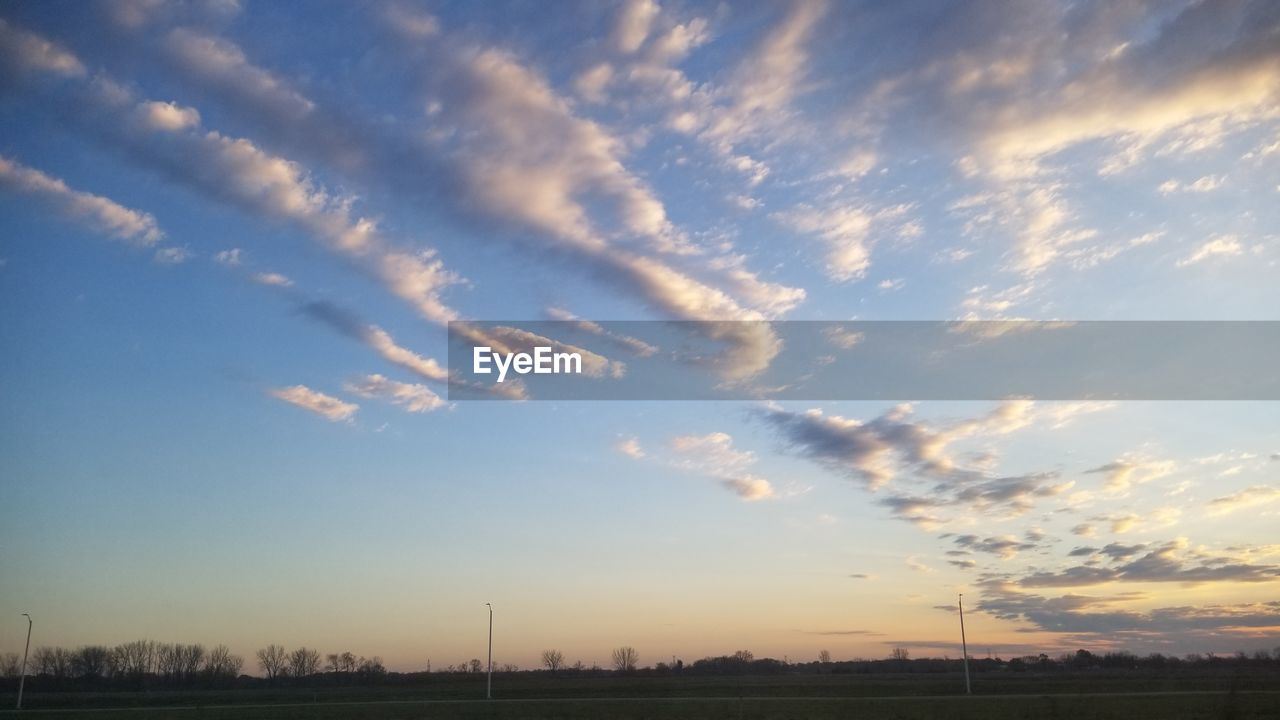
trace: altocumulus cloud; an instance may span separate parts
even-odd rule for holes
[[[1142,593],[1130,593],[1108,596],[1093,596],[1070,594],[1055,598],[1024,592],[1013,586],[999,581],[984,581],[981,585],[983,593],[977,608],[998,618],[1024,621],[1037,629],[1051,632],[1108,635],[1114,633],[1133,633],[1138,637],[1126,638],[1127,643],[1147,636],[1156,641],[1169,634],[1193,632],[1236,632],[1273,627],[1280,624],[1280,602],[1245,603],[1232,605],[1177,606],[1140,610],[1117,609],[1117,605],[1147,599]]]
[[[1112,563],[1104,566],[1092,565],[1077,565],[1058,571],[1045,571],[1033,573],[1020,579],[1017,583],[1024,587],[1079,587],[1120,581],[1135,582],[1173,582],[1191,585],[1214,582],[1271,582],[1280,579],[1280,566],[1247,562],[1228,554],[1209,554],[1198,551],[1189,551],[1187,540],[1179,539],[1148,547],[1128,548],[1111,544],[1101,553],[1110,556]]]

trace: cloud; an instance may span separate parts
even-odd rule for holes
[[[817,236],[827,245],[827,251],[824,271],[832,279],[840,282],[863,279],[870,266],[870,247],[873,230],[878,226],[901,216],[908,208],[899,206],[878,210],[862,207],[836,206],[821,210],[809,205],[800,205],[790,210],[771,214],[771,218],[798,232]]]
[[[315,111],[315,104],[276,75],[250,63],[240,48],[233,43],[190,28],[179,28],[170,32],[165,40],[165,47],[171,58],[189,73],[198,76],[200,80],[218,89],[227,97],[249,106],[266,107],[282,118],[298,120]]]
[[[826,415],[816,408],[799,414],[773,407],[760,411],[761,416],[771,425],[800,453],[836,471],[850,474],[864,481],[871,490],[884,486],[902,469],[934,476],[944,476],[955,469],[955,462],[947,453],[947,446],[960,439],[980,434],[1002,434],[1030,425],[1033,415],[1031,402],[1011,401],[1002,404],[985,416],[956,422],[937,428],[926,422],[911,420],[911,405],[900,405],[867,422],[834,415]],[[1001,493],[995,486],[977,492]]]
[[[356,379],[346,384],[343,388],[348,392],[368,399],[380,399],[403,407],[407,412],[416,413],[431,412],[447,406],[446,402],[424,385],[399,382],[391,380],[380,374],[369,374]]]
[[[746,268],[744,258],[720,246],[710,249],[696,245],[668,219],[666,209],[650,187],[624,165],[625,145],[599,124],[578,115],[570,102],[556,93],[546,79],[502,50],[445,44],[423,66],[428,103],[438,103],[439,113],[430,116],[433,153],[446,160],[469,207],[485,211],[488,222],[520,229],[520,238],[532,239],[590,271],[597,279],[638,296],[652,309],[666,316],[688,320],[759,320],[785,313],[805,298],[805,291],[764,280]],[[726,357],[751,359],[723,366],[734,377],[748,377],[763,368],[757,350],[768,345],[748,336],[725,332],[720,337],[732,346]],[[505,121],[518,116],[518,124]]]
[[[602,62],[586,70],[577,77],[574,84],[575,89],[581,97],[589,102],[602,103],[606,100],[606,90],[613,77],[614,72],[610,63]]]
[[[1269,628],[1280,624],[1280,602],[1273,602],[1164,607],[1141,611],[1116,609],[1116,605],[1145,599],[1143,594],[1124,594],[1100,597],[1070,594],[1055,598],[1021,592],[1015,586],[998,582],[984,583],[982,598],[976,609],[1001,619],[1029,622],[1036,630],[1064,633],[1095,633],[1101,635],[1113,635],[1117,633],[1134,633],[1131,641],[1197,631],[1228,632],[1242,628]]]
[[[642,459],[645,455],[638,439],[634,437],[622,438],[614,444],[614,448],[620,453],[633,459]]]
[[[935,570],[914,556],[909,556],[904,561],[906,566],[913,571],[928,574],[934,573]]]
[[[847,112],[856,131],[885,144],[932,147],[970,181],[985,187],[971,207],[982,220],[967,228],[974,237],[997,226],[1010,237],[1007,270],[1034,277],[1065,261],[1075,265],[1078,243],[1100,235],[1075,201],[1080,169],[1093,157],[1101,176],[1120,174],[1151,157],[1177,157],[1202,152],[1279,116],[1280,55],[1274,42],[1276,15],[1267,2],[1245,2],[1222,8],[1195,2],[1178,6],[1033,4],[1016,13],[1003,13],[995,6],[958,12],[940,7],[928,14],[935,28],[898,52],[878,56],[882,72],[849,80],[848,96],[859,98]],[[1105,240],[1097,249],[1105,252],[1114,242]]]
[[[402,138],[388,135],[385,126],[351,128],[326,124],[305,98],[289,100],[289,113],[273,106],[268,92],[244,93],[233,99],[283,139],[304,137],[306,148],[346,169],[348,165],[373,165],[389,177],[414,179],[393,185],[403,191],[427,176],[453,175],[449,186],[462,192],[461,205],[485,210],[490,217],[521,225],[552,241],[554,248],[587,265],[609,283],[620,282],[662,311],[682,319],[748,319],[789,309],[803,298],[803,292],[763,281],[736,265],[725,266],[714,281],[750,300],[755,308],[742,308],[725,291],[649,255],[691,252],[682,233],[671,224],[659,199],[621,163],[623,144],[594,122],[576,116],[569,102],[557,95],[545,79],[500,50],[448,42],[425,47],[416,42],[405,45],[406,54],[426,52],[431,56],[414,64],[431,98],[424,104],[437,109],[429,118],[428,138],[440,138],[434,148],[423,148],[418,134]],[[223,39],[193,38],[189,32],[178,39],[191,41],[218,66],[236,70],[228,87],[270,88],[288,98],[300,95],[275,76],[248,63],[239,49]],[[629,249],[614,245],[600,229],[609,218],[595,218],[582,197],[605,198],[625,232],[620,235],[645,240]],[[335,156],[334,147],[351,147],[354,138],[358,160]],[[208,83],[208,76],[196,73],[192,79]],[[521,117],[521,123],[504,122],[509,117]],[[434,159],[423,151],[435,149]]]
[[[786,212],[774,213],[771,217],[790,226],[798,232],[820,236],[828,245],[825,270],[831,278],[840,281],[858,280],[864,277],[870,265],[870,255],[868,240],[872,224],[872,216],[864,210],[852,208],[840,208],[827,212],[821,212],[811,207],[803,207]]]
[[[1154,546],[1138,546],[1142,549],[1110,546],[1112,559],[1117,564],[1106,566],[1077,565],[1055,572],[1042,571],[1033,573],[1021,579],[1018,584],[1030,588],[1055,587],[1077,587],[1116,582],[1173,582],[1191,585],[1212,582],[1237,582],[1248,583],[1269,582],[1280,579],[1280,566],[1256,564],[1238,561],[1228,556],[1191,556],[1186,552],[1187,544],[1184,540],[1174,540]],[[1143,554],[1131,559],[1144,550]]]
[[[1161,194],[1170,194],[1178,191],[1200,193],[1210,192],[1219,188],[1226,179],[1222,176],[1215,176],[1211,175],[1202,177],[1188,184],[1183,184],[1175,179],[1170,179],[1161,184],[1158,189]]]
[[[562,309],[553,307],[546,310],[547,316],[556,321],[570,323],[581,331],[607,338],[618,346],[638,357],[651,357],[658,352],[659,348],[635,337],[607,330],[597,323],[579,318],[574,314]]]
[[[675,437],[671,441],[671,447],[679,458],[677,466],[711,477],[746,501],[754,501],[774,497],[775,491],[768,480],[747,471],[756,462],[755,453],[739,450],[733,447],[733,439],[728,433],[714,432],[704,435],[691,435]]]
[[[183,263],[190,259],[192,255],[190,251],[182,247],[163,247],[156,250],[154,254],[154,258],[155,262],[166,265],[175,265]]]
[[[101,72],[91,80],[66,85],[62,97],[74,119],[93,117],[92,131],[130,153],[134,159],[158,169],[218,201],[229,203],[258,216],[295,223],[321,244],[379,278],[390,292],[407,302],[429,321],[443,323],[458,316],[440,297],[446,288],[463,281],[458,275],[446,269],[433,250],[408,250],[397,247],[382,235],[375,220],[354,214],[355,196],[331,192],[314,181],[309,171],[297,162],[267,152],[248,139],[232,137],[194,125],[181,130],[155,130],[135,121],[139,114],[150,115],[155,107],[154,101],[134,99],[132,92]],[[222,57],[222,44],[194,43],[222,58],[218,62],[233,68],[239,67],[235,53]],[[258,75],[249,90],[265,92],[276,85]],[[199,118],[198,112],[182,112],[185,124]]]
[[[233,248],[220,251],[213,256],[214,260],[220,264],[231,267],[241,266],[243,259],[243,251],[239,248]]]
[[[823,331],[823,337],[832,345],[843,350],[847,350],[851,349],[861,342],[865,337],[864,333],[849,330],[839,325],[832,325]]]
[[[1180,509],[1172,507],[1163,507],[1149,509],[1141,515],[1133,513],[1114,513],[1089,517],[1090,522],[1102,522],[1110,524],[1110,533],[1115,534],[1125,534],[1140,528],[1147,529],[1163,527],[1175,524],[1183,513]]]
[[[621,53],[627,54],[637,52],[648,36],[652,25],[660,10],[659,6],[651,0],[629,0],[622,5],[618,14],[613,33],[613,40],[616,50]]]
[[[772,497],[774,493],[771,483],[767,479],[752,475],[745,475],[738,477],[720,479],[721,484],[732,491],[744,500],[753,501]]]
[[[1241,509],[1256,507],[1280,501],[1280,488],[1262,485],[1256,485],[1244,489],[1232,494],[1215,498],[1208,503],[1207,508],[1210,515],[1215,516],[1225,515]]]
[[[274,397],[319,415],[332,422],[347,421],[354,417],[359,408],[355,403],[348,403],[309,388],[303,385],[296,385],[288,387],[270,390],[270,394]]]
[[[32,33],[21,30],[0,17],[0,55],[5,66],[26,71],[45,72],[67,77],[82,77],[86,75],[86,69],[76,56],[58,45]]]
[[[326,301],[311,301],[301,304],[300,309],[305,316],[322,323],[342,334],[366,344],[386,360],[427,380],[444,383],[450,380],[449,372],[435,360],[420,355],[398,344],[390,334],[380,327],[366,323],[349,311]]]
[[[152,214],[128,208],[105,197],[70,188],[65,182],[6,157],[0,155],[0,189],[29,195],[46,204],[60,214],[75,221],[96,232],[139,246],[150,246],[160,241],[164,235]]]
[[[1145,461],[1133,459],[1121,459],[1085,471],[1085,474],[1103,474],[1105,478],[1104,489],[1111,492],[1123,492],[1129,490],[1133,485],[1147,483],[1168,476],[1177,470],[1176,464],[1172,461]]]
[[[255,65],[231,42],[182,27],[169,35],[165,45],[184,78],[220,97],[262,127],[271,139],[351,174],[378,181],[410,197],[454,200],[449,209],[465,219],[482,215],[485,234],[504,226],[583,266],[605,284],[634,293],[656,312],[679,319],[762,319],[784,313],[803,300],[805,291],[764,280],[745,267],[745,258],[718,243],[715,256],[694,245],[671,223],[654,191],[622,163],[627,146],[598,124],[576,114],[572,103],[557,94],[544,77],[523,65],[512,54],[463,42],[408,43],[401,47],[423,89],[426,128],[354,121],[339,108],[316,113],[316,104],[278,75]],[[374,220],[354,215],[355,197],[326,191],[298,162],[268,153],[252,141],[197,129],[166,133],[166,143],[135,135],[141,128],[97,124],[91,129],[128,148],[138,158],[220,199],[266,216],[298,223],[316,239],[383,280],[385,286],[435,323],[458,316],[440,298],[444,288],[462,281],[430,251],[404,251],[384,240]],[[112,88],[109,98],[81,87],[71,102],[110,115],[133,101],[129,90],[101,75],[93,82]],[[749,343],[725,356],[751,358],[744,364],[724,363],[725,372],[746,378],[763,367],[758,350],[768,344],[726,332],[722,339]]]
[[[293,281],[286,276],[275,272],[262,272],[256,273],[252,276],[253,281],[263,285],[282,287],[289,287],[293,285]]]
[[[400,2],[393,2],[385,5],[382,19],[395,31],[411,41],[419,41],[439,35],[441,31],[440,22],[435,16]]]
[[[1006,560],[1016,557],[1019,552],[1035,549],[1037,545],[1033,542],[1027,542],[1010,535],[983,538],[972,534],[966,534],[952,537],[953,541],[958,546],[978,552],[992,554]]]
[[[974,461],[965,464],[952,455],[951,446],[960,440],[998,437],[1037,423],[1056,422],[1053,412],[1044,412],[1028,401],[1007,401],[983,416],[940,423],[914,420],[910,405],[900,405],[867,422],[828,414],[815,409],[804,412],[787,411],[775,406],[757,412],[795,452],[838,474],[855,479],[871,492],[884,492],[874,503],[889,510],[892,516],[929,531],[977,514],[1009,519],[1026,514],[1042,501],[1060,496],[1074,486],[1055,471],[1002,476],[990,472],[991,462],[973,459],[972,453],[960,456]],[[1033,543],[1030,539],[1005,548],[1029,549],[1020,545]],[[994,548],[1001,539],[991,537],[989,547]],[[971,539],[982,546],[980,537]]]
[[[181,106],[171,102],[161,102],[149,101],[138,104],[139,118],[148,129],[169,132],[191,129],[197,127],[200,123],[200,115],[195,109]]]
[[[735,146],[772,129],[779,128],[789,119],[792,100],[806,89],[805,79],[809,63],[810,37],[828,10],[827,3],[811,0],[800,0],[790,4],[786,13],[741,60],[727,86],[718,92],[728,101],[709,110],[707,120],[699,136],[719,149],[722,155],[731,159],[735,154]],[[744,169],[757,174],[761,171],[747,157]]]
[[[1235,235],[1219,235],[1207,241],[1187,256],[1177,262],[1177,267],[1185,267],[1219,256],[1237,256],[1243,254],[1243,246]]]

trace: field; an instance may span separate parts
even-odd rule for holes
[[[427,686],[399,687],[124,693],[34,693],[27,695],[23,716],[57,719],[190,718],[204,720],[384,720],[439,719],[481,720],[617,718],[621,720],[707,718],[733,720],[820,720],[861,717],[870,720],[1164,718],[1242,719],[1280,718],[1280,680],[1274,672],[1169,674],[1134,672],[1080,673],[975,677],[975,696],[950,694],[963,687],[963,678],[950,674],[885,676],[831,675],[795,675],[719,678],[617,678],[553,679],[539,676],[495,678],[495,701],[483,701],[484,682],[447,679]],[[13,694],[0,696],[6,707],[12,707]],[[0,711],[0,718],[20,716],[12,711]]]

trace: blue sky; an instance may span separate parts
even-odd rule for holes
[[[1280,170],[1280,13],[1269,3],[972,3],[562,4],[374,3],[319,6],[161,1],[7,4],[0,12],[0,478],[0,606],[38,617],[37,644],[117,643],[138,637],[229,644],[242,655],[271,642],[382,656],[397,670],[455,663],[482,653],[486,601],[499,608],[498,658],[530,667],[547,646],[590,664],[621,643],[637,646],[643,663],[752,649],[757,655],[879,657],[895,645],[954,655],[953,596],[965,591],[979,643],[1008,653],[1085,645],[1179,652],[1273,647],[1280,629],[1274,527],[1280,502],[1280,412],[1270,403],[657,403],[447,402],[444,323],[458,319],[1276,319]],[[18,624],[0,630],[0,651],[18,646]]]

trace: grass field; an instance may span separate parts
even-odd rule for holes
[[[1280,719],[1280,677],[1270,672],[1245,674],[1112,672],[976,677],[974,696],[953,695],[964,681],[956,675],[796,675],[714,678],[548,678],[535,676],[495,679],[495,701],[483,701],[483,682],[447,680],[424,686],[404,687],[240,690],[197,692],[31,693],[22,714],[0,710],[0,718],[24,716],[56,719],[193,718],[204,720],[403,720],[418,719],[465,720],[640,719],[817,720],[864,717],[868,720],[1019,719],[1186,718],[1210,720]],[[13,694],[0,695],[1,707],[13,707]]]
[[[127,718],[199,718],[203,720],[406,720],[424,719],[491,720],[613,719],[624,720],[700,719],[753,720],[834,720],[838,718],[864,718],[868,720],[976,720],[1128,718],[1137,719],[1179,718],[1211,720],[1280,719],[1280,693],[1247,692],[1234,694],[1218,693],[1136,694],[879,698],[799,698],[795,697],[707,698],[561,699],[474,701],[381,701],[358,703],[333,703],[133,708],[26,711],[22,713],[7,712],[0,716],[34,716],[49,720],[66,719],[123,720]]]

